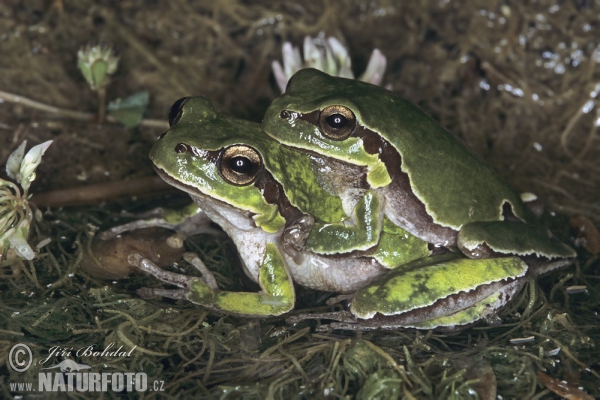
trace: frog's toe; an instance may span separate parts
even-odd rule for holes
[[[309,235],[315,222],[314,218],[310,215],[303,215],[288,225],[284,231],[282,238],[283,245],[288,253],[303,252],[306,246],[306,242]]]
[[[159,267],[152,261],[144,257],[141,253],[135,252],[131,252],[127,259],[128,263],[142,271],[147,273],[166,283],[172,284],[181,288],[189,291],[191,281],[196,278],[164,270]]]
[[[196,268],[202,275],[202,279],[207,286],[214,290],[218,290],[218,286],[215,278],[212,272],[207,268],[203,262],[196,253],[188,252],[183,255],[183,257],[185,260]]]

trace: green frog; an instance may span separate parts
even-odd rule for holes
[[[160,293],[171,297],[188,299],[201,305],[244,316],[280,315],[292,309],[295,301],[293,282],[316,289],[352,295],[350,314],[361,327],[457,328],[470,324],[490,314],[510,300],[522,286],[531,270],[520,256],[518,240],[502,257],[466,258],[452,248],[457,239],[439,242],[439,229],[400,223],[404,220],[419,222],[419,218],[412,216],[399,217],[398,203],[391,200],[394,191],[405,197],[411,186],[398,186],[394,180],[398,173],[387,159],[364,149],[365,140],[354,140],[352,157],[335,156],[335,145],[318,151],[266,136],[259,125],[219,114],[204,97],[185,98],[173,106],[170,118],[171,128],[157,140],[151,151],[150,157],[159,175],[169,183],[189,193],[199,207],[233,239],[247,274],[260,285],[262,291],[243,293],[218,290],[209,271],[202,267],[203,278],[189,277],[160,270],[147,260],[135,260],[135,264],[158,278],[181,287],[181,291]],[[274,102],[266,116],[264,125],[271,136],[273,127],[280,125],[292,142],[296,127],[310,129],[309,135],[316,135],[315,125],[302,118],[302,111],[287,106],[276,114],[272,112],[294,88],[294,79],[285,95]],[[472,257],[482,247],[504,242],[494,237],[530,225],[515,218],[504,226],[478,227],[471,236],[485,241],[464,254]],[[531,242],[535,249],[558,248],[561,261],[575,255],[570,248],[544,233]],[[411,209],[410,203],[402,211],[421,215],[426,207]],[[435,215],[455,214],[459,214],[446,206]],[[506,188],[510,200],[521,206],[521,200]],[[504,221],[499,217],[495,220],[474,220],[472,224]],[[431,224],[450,230],[428,214]],[[470,163],[472,167],[481,169],[490,176],[484,164]],[[514,233],[513,239],[521,239],[525,234]],[[433,232],[433,240],[422,232]],[[436,178],[432,185],[444,181]]]
[[[366,169],[367,192],[376,197],[384,215],[394,224],[434,247],[458,251],[468,258],[486,263],[506,257],[519,257],[527,263],[529,275],[536,276],[571,264],[576,254],[572,248],[556,239],[526,204],[537,198],[528,192],[518,196],[490,167],[473,154],[458,140],[412,103],[381,87],[349,79],[334,77],[314,69],[302,69],[289,80],[285,93],[275,100],[268,109],[263,120],[263,131],[289,148],[306,153],[312,160],[312,167],[323,187],[344,199],[357,196],[356,185],[331,179],[331,170],[321,166],[342,163]],[[364,298],[376,303],[374,294],[391,293],[398,290],[394,272],[370,284],[370,289],[357,291],[352,304],[353,312],[357,315],[359,299]],[[362,319],[383,313],[370,311],[358,313]],[[344,243],[339,243],[338,253],[342,254],[346,251]],[[435,263],[430,267],[420,266],[420,271],[434,270]],[[430,289],[435,285],[426,281],[421,287]],[[377,311],[382,307],[369,304],[368,309]],[[470,271],[461,267],[455,271],[462,274]],[[304,227],[305,232],[310,232],[310,227]]]
[[[349,79],[333,77],[314,69],[304,69],[296,73],[289,82],[285,93],[274,101],[268,109],[263,120],[263,128],[266,133],[286,146],[313,156],[313,167],[320,181],[327,181],[327,171],[318,166],[331,160],[366,168],[368,188],[378,198],[385,215],[395,224],[421,239],[438,247],[458,247],[468,258],[486,258],[505,255],[531,256],[556,261],[559,266],[576,255],[573,249],[554,238],[523,202],[536,197],[527,193],[520,196],[508,187],[490,167],[475,156],[452,135],[441,127],[416,106],[381,87]],[[343,198],[355,190],[348,185],[342,184],[330,189]]]

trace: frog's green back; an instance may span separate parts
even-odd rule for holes
[[[402,159],[402,171],[408,174],[414,194],[424,203],[428,213],[437,223],[457,229],[468,222],[498,220],[502,219],[502,209],[505,202],[511,203],[514,215],[522,219],[529,219],[529,214],[518,195],[507,186],[489,166],[479,160],[462,145],[459,141],[416,106],[383,88],[359,81],[334,77],[313,69],[300,70],[292,79],[285,93],[273,102],[267,113],[263,125],[268,133],[293,146],[299,144],[288,141],[294,135],[298,135],[297,128],[281,123],[275,128],[273,121],[277,120],[282,110],[292,110],[302,113],[309,113],[333,105],[344,105],[353,110],[359,124],[379,134],[396,148]],[[334,147],[336,142],[330,141]]]

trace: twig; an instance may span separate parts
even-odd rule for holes
[[[54,207],[97,203],[111,199],[130,196],[137,196],[159,192],[171,191],[173,188],[157,176],[134,179],[82,186],[56,190],[32,195],[31,202],[36,204],[38,208],[49,207]]]
[[[0,91],[0,99],[10,102],[21,104],[25,106],[72,119],[91,122],[97,120],[97,116],[93,113],[74,110],[64,109],[42,103],[25,97],[2,91]],[[144,119],[140,122],[140,126],[157,128],[162,129],[168,129],[168,123],[162,120]],[[119,123],[116,119],[111,116],[107,116],[105,121],[112,123]]]

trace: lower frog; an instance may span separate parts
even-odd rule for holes
[[[460,328],[492,314],[514,297],[532,271],[520,257],[512,255],[488,259],[468,259],[458,253],[436,254],[447,251],[409,233],[388,218],[376,194],[364,183],[367,170],[361,166],[342,162],[322,165],[337,186],[341,186],[338,181],[353,181],[352,188],[341,197],[329,188],[310,164],[314,162],[307,154],[287,148],[261,132],[260,125],[219,115],[205,98],[197,97],[183,100],[174,105],[171,115],[171,127],[153,146],[150,157],[159,175],[169,183],[189,193],[200,208],[232,238],[247,274],[260,285],[262,291],[246,293],[219,291],[209,271],[196,262],[203,276],[198,278],[163,271],[144,258],[132,257],[131,262],[164,281],[180,286],[181,290],[155,292],[173,298],[184,298],[204,306],[244,316],[279,315],[292,310],[295,300],[293,282],[311,288],[352,295],[350,311],[360,327]]]

